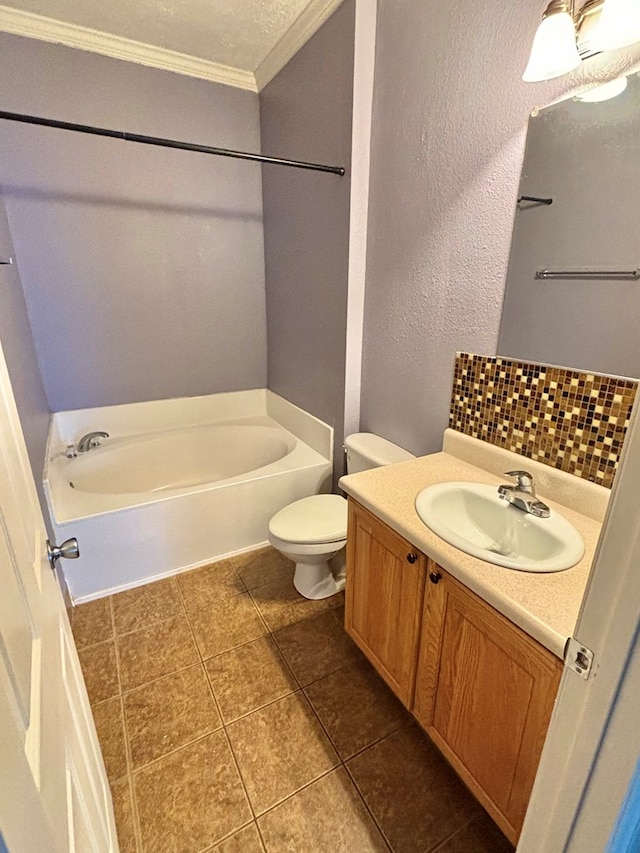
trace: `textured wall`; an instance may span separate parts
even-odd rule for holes
[[[349,177],[284,169],[264,166],[263,170],[268,352],[268,386],[272,390],[335,427],[337,474],[342,472],[341,444],[343,435],[349,221]],[[347,167],[350,161],[355,3],[347,0],[260,94],[263,152]]]
[[[0,176],[45,387],[52,411],[265,386],[266,349],[260,165],[3,122],[0,127]],[[0,90],[3,109],[105,127],[240,149],[259,149],[258,98],[255,94],[54,45],[1,34],[0,39]]]
[[[455,350],[496,353],[514,210],[529,113],[592,77],[610,73],[610,63],[619,70],[631,63],[628,54],[596,58],[575,75],[543,84],[524,84],[520,79],[544,2],[492,0],[476,5],[460,0],[409,0],[401,5],[391,0],[379,0],[374,102],[361,425],[419,454],[439,449],[448,414]]]
[[[19,265],[0,265],[0,342],[9,373],[34,477],[45,519],[48,518],[42,485],[42,475],[50,414],[38,365],[19,273]],[[15,256],[3,202],[0,195],[0,258]]]
[[[520,194],[553,196],[553,205],[545,206],[522,203],[517,210],[498,348],[499,354],[636,377],[640,376],[640,348],[637,341],[640,324],[640,287],[636,281],[586,280],[535,280],[536,269],[575,270],[633,270],[640,265],[640,158],[637,153],[640,136],[640,78],[634,75],[622,96],[596,105],[570,100],[544,110],[530,120]]]

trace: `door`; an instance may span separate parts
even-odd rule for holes
[[[430,561],[425,608],[413,712],[443,754],[512,842],[517,843],[544,741],[562,668],[561,661],[476,595]]]
[[[46,536],[3,353],[0,347],[0,756],[0,839],[10,853],[105,853],[118,850],[111,798],[87,696],[60,589],[46,559]]]
[[[345,628],[406,707],[412,704],[419,636],[426,560],[424,556],[415,551],[413,546],[360,506],[349,500],[349,515]]]

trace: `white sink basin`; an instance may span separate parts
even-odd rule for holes
[[[498,496],[497,487],[473,483],[452,482],[439,484],[423,489],[416,497],[415,506],[420,519],[435,533],[447,542],[466,553],[497,565],[526,572],[553,572],[565,570],[579,562],[584,553],[584,542],[579,532],[562,516],[552,510],[549,518],[538,518],[509,504]]]

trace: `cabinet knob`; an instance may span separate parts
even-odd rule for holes
[[[418,559],[418,555],[412,552],[407,555],[407,560],[410,564],[414,564]]]
[[[429,578],[431,582],[431,583],[436,584],[441,580],[442,575],[438,572],[433,571],[429,574]]]

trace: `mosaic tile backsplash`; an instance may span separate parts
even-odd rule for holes
[[[637,388],[635,381],[501,358],[457,353],[449,424],[453,429],[607,487],[612,486]]]

